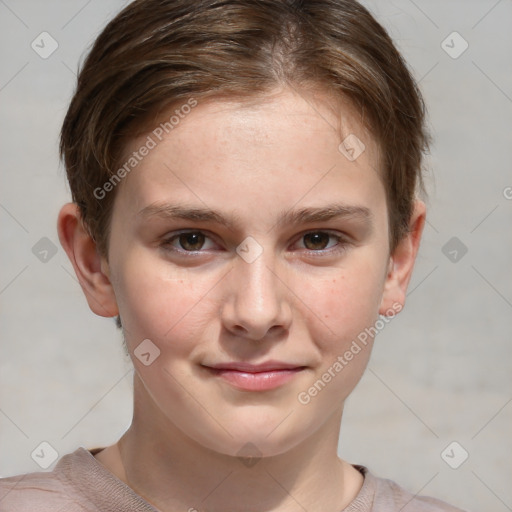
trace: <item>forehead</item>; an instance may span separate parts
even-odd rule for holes
[[[164,143],[170,142],[182,147],[187,153],[191,152],[190,144],[195,139],[201,138],[217,156],[221,156],[223,144],[229,143],[230,159],[237,148],[239,156],[257,152],[261,154],[267,148],[275,152],[277,147],[282,147],[284,151],[295,143],[295,149],[305,153],[324,148],[328,152],[338,147],[339,143],[352,134],[356,135],[365,142],[367,151],[366,156],[375,159],[377,155],[373,154],[377,148],[371,135],[360,121],[360,117],[349,101],[323,92],[305,91],[286,88],[275,90],[267,95],[244,99],[222,99],[208,98],[198,101],[196,108],[184,110],[188,104],[176,105],[155,124],[155,128],[151,132],[152,137],[159,143],[163,135]],[[197,158],[206,153],[198,148],[194,155]],[[300,140],[309,142],[303,146],[299,145]],[[184,115],[171,115],[183,111]],[[169,131],[169,120],[173,126]]]
[[[257,215],[264,205],[279,202],[281,206],[306,201],[332,202],[340,196],[344,200],[363,198],[368,201],[384,192],[380,180],[378,146],[359,121],[354,109],[347,103],[335,102],[329,97],[311,93],[298,93],[288,88],[258,101],[210,100],[198,103],[193,109],[174,107],[154,128],[128,144],[122,159],[127,161],[145,145],[151,147],[123,180],[117,193],[123,203],[135,214],[152,204],[181,198],[187,201],[226,207],[232,206],[253,208],[253,215]]]

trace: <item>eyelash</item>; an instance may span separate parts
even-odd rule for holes
[[[320,233],[329,235],[329,237],[336,239],[337,245],[333,248],[316,250],[312,250],[305,248],[300,248],[309,253],[308,256],[319,257],[331,256],[339,254],[345,251],[350,243],[348,237],[343,235],[334,233],[328,230],[313,230],[302,233],[299,238],[301,241],[307,234],[316,234]],[[194,234],[199,233],[204,235],[208,239],[212,239],[206,233],[200,230],[185,230],[183,231],[177,232],[164,239],[161,245],[165,250],[177,253],[186,257],[196,257],[205,251],[201,250],[193,251],[189,251],[172,247],[171,245],[175,240],[179,239],[180,235],[189,234]]]

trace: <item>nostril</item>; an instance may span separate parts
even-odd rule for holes
[[[247,332],[247,329],[240,325],[235,325],[233,328],[234,330],[238,332],[245,333]]]

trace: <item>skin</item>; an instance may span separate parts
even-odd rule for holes
[[[379,170],[379,149],[348,104],[334,104],[326,95],[294,91],[284,88],[260,102],[242,103],[212,100],[199,103],[116,187],[107,262],[82,226],[76,204],[64,205],[58,219],[59,237],[72,262],[92,311],[103,316],[121,315],[126,342],[135,367],[133,424],[118,442],[95,455],[103,465],[161,511],[197,509],[214,512],[240,512],[249,508],[278,511],[340,511],[354,499],[364,482],[361,473],[336,455],[343,404],[362,376],[370,355],[371,341],[306,405],[298,402],[298,394],[310,388],[350,346],[351,342],[382,315],[403,305],[425,219],[425,204],[416,200],[409,233],[390,255],[386,196]],[[278,388],[266,391],[241,391],[201,366],[238,360],[258,364],[271,359],[307,367]],[[229,228],[213,220],[187,220],[140,213],[165,203],[211,209],[234,221]],[[322,208],[333,203],[356,208],[356,213],[327,220],[278,224],[280,213],[305,208]],[[366,150],[353,162],[338,150],[339,143],[351,132],[364,142]],[[132,353],[145,338],[159,348],[161,354],[147,367]],[[249,264],[235,250],[250,235],[263,251]],[[146,141],[147,134],[127,145],[127,157]],[[247,454],[249,443],[258,450],[251,464],[239,456]],[[174,236],[181,230],[201,231],[195,238]]]

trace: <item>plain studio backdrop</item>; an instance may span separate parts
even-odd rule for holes
[[[368,370],[346,405],[339,454],[349,462],[367,465],[375,474],[394,480],[415,493],[432,495],[469,510],[512,511],[512,436],[512,339],[512,170],[512,2],[508,0],[412,0],[374,1],[365,3],[390,32],[419,81],[429,109],[429,121],[435,140],[428,163],[428,222],[404,310],[379,333]],[[70,1],[0,0],[0,50],[1,154],[0,217],[2,244],[0,272],[0,476],[54,468],[54,459],[82,446],[90,448],[114,443],[128,427],[131,417],[131,365],[123,354],[121,336],[113,321],[91,314],[70,264],[57,239],[56,220],[60,206],[71,198],[57,151],[59,130],[75,85],[78,61],[103,27],[126,4],[118,0],[76,0]],[[46,460],[37,459],[43,449]]]

